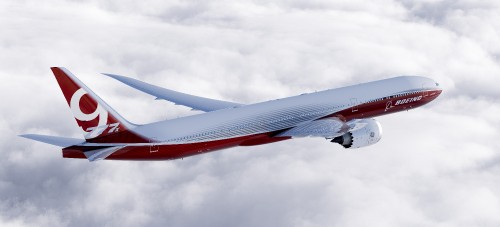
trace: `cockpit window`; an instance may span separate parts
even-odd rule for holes
[[[435,83],[437,87],[438,85],[439,87],[439,83]]]

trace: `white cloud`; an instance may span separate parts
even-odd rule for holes
[[[88,226],[92,225],[125,226],[438,226],[496,226],[500,225],[499,141],[500,94],[496,83],[500,70],[499,66],[498,5],[495,1],[292,1],[150,1],[146,3],[131,1],[5,1],[0,4],[0,95],[2,99],[0,126],[0,226]],[[384,138],[376,145],[357,150],[344,150],[322,139],[302,139],[255,147],[242,147],[173,161],[159,162],[119,162],[105,161],[91,164],[83,160],[62,159],[58,148],[18,138],[17,134],[29,132],[61,135],[80,136],[60,91],[49,70],[49,66],[66,66],[127,119],[141,123],[195,113],[142,94],[98,73],[107,72],[131,76],[163,86],[197,95],[249,103],[405,74],[425,75],[436,79],[445,89],[443,95],[433,103],[420,109],[378,118],[384,127]]]

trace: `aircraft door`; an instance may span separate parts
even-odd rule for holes
[[[159,151],[159,144],[157,142],[156,138],[152,138],[150,141],[150,153],[154,153]]]
[[[423,84],[422,85],[422,92],[423,90],[422,94],[423,92],[422,96],[424,97],[426,97],[430,94],[428,94],[429,92],[429,88],[430,88],[429,84],[425,83]]]
[[[350,101],[351,99],[352,111],[353,113],[358,111],[357,104],[358,106],[357,99],[358,98],[351,98]]]

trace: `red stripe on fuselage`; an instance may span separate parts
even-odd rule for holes
[[[163,160],[176,159],[214,151],[239,146],[250,146],[271,143],[290,139],[290,137],[273,137],[276,133],[262,133],[264,134],[259,134],[221,140],[184,144],[157,145],[153,143],[146,146],[131,146],[125,147],[117,151],[105,159],[116,160]],[[68,158],[86,158],[82,151],[89,150],[88,147],[82,146],[74,146],[63,149],[63,157]]]

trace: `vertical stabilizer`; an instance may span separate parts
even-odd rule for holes
[[[78,125],[82,130],[87,141],[94,140],[116,133],[124,132],[134,127],[135,126],[126,120],[115,111],[79,80],[66,69],[61,67],[52,67],[51,69],[61,89]]]

